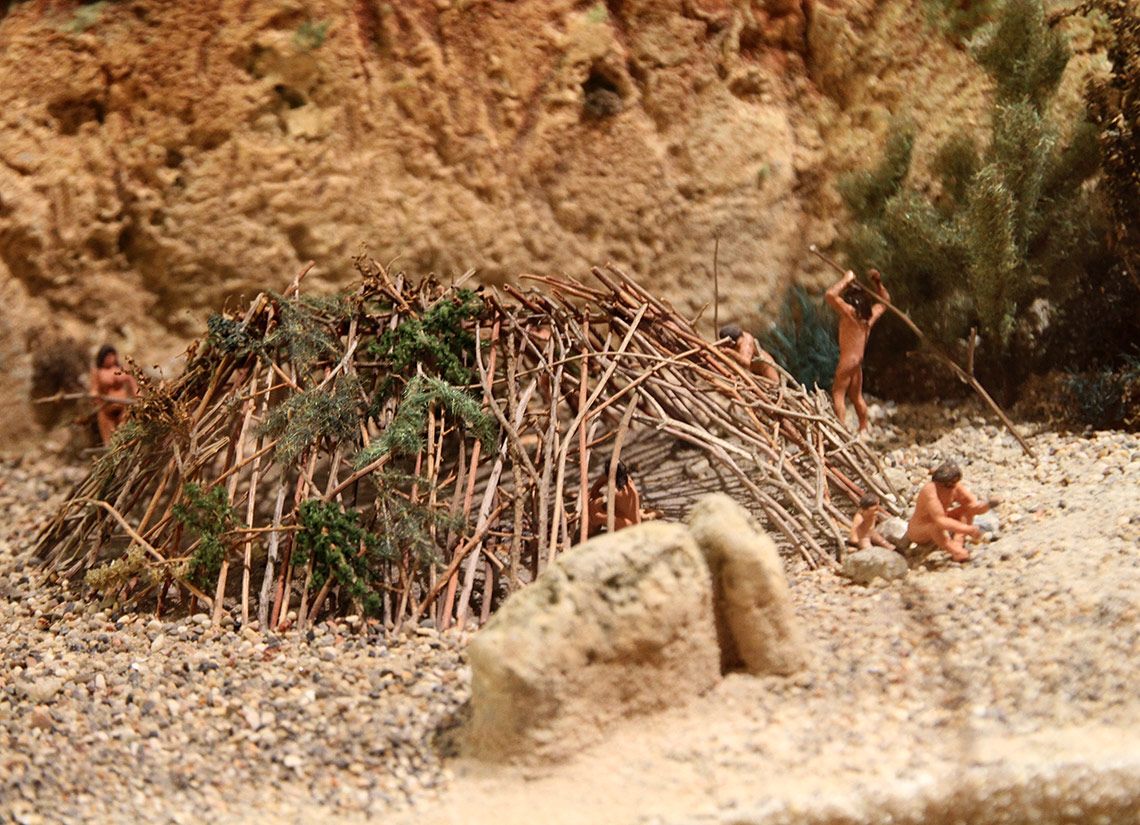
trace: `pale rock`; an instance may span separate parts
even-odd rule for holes
[[[774,542],[763,532],[749,513],[724,493],[703,497],[689,512],[688,525],[709,566],[713,584],[715,617],[723,669],[729,669],[743,665],[749,673],[789,675],[805,667],[807,663],[803,634],[793,609],[784,569]]]
[[[907,530],[908,524],[904,519],[896,517],[890,517],[880,522],[875,526],[878,533],[887,541],[897,546],[901,545]]]
[[[671,707],[712,687],[720,676],[709,571],[690,533],[682,525],[648,522],[587,541],[562,555],[528,587],[513,594],[469,644],[472,673],[472,717],[463,738],[467,751],[478,758],[497,761],[528,755],[559,759],[600,738],[606,727],[621,717]]]
[[[844,561],[841,574],[859,584],[870,585],[876,577],[889,581],[904,577],[908,571],[907,560],[897,552],[879,547],[856,551],[848,555]]]
[[[40,678],[33,681],[26,681],[18,684],[17,686],[29,700],[37,704],[46,704],[53,701],[62,688],[63,682],[60,678]]]

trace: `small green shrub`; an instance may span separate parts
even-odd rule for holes
[[[330,389],[313,388],[293,395],[272,409],[255,432],[259,435],[278,439],[275,455],[277,460],[286,463],[291,462],[307,448],[323,440],[332,444],[348,441],[357,437],[362,410],[359,381],[354,376],[341,376]]]
[[[776,326],[760,339],[761,346],[788,372],[803,386],[830,389],[839,357],[836,317],[822,300],[813,298],[803,287],[797,285],[789,289],[785,294]]]
[[[358,600],[366,613],[375,614],[380,607],[385,563],[407,560],[419,568],[442,562],[434,533],[444,536],[447,531],[462,529],[464,519],[412,502],[406,492],[415,484],[423,494],[428,485],[427,479],[395,473],[387,473],[370,477],[377,485],[378,493],[374,523],[369,531],[360,522],[360,514],[353,510],[342,510],[338,503],[312,500],[302,503],[297,518],[302,529],[297,534],[292,563],[299,567],[312,563],[311,590],[321,589],[331,576],[352,599]]]
[[[205,491],[199,484],[191,482],[184,487],[181,499],[171,510],[175,518],[199,537],[199,543],[189,562],[188,577],[191,582],[203,587],[208,586],[215,581],[227,549],[223,539],[224,534],[231,530],[239,523],[240,519],[236,511],[229,503],[225,488],[219,484]]]
[[[1072,417],[1081,424],[1098,429],[1108,429],[1122,427],[1132,429],[1140,428],[1140,358],[1126,355],[1120,368],[1105,367],[1096,372],[1080,374],[1071,373],[1065,381]]]

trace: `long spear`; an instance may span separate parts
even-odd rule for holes
[[[1019,443],[1028,456],[1036,460],[1036,455],[1008,417],[973,375],[972,362],[969,371],[963,369],[952,359],[937,348],[912,320],[909,316],[877,293],[873,292],[856,279],[855,283],[876,301],[882,304],[904,322],[926,348],[950,368],[961,381],[969,386],[993,409],[1005,426]],[[808,249],[840,273],[847,271],[819,250],[813,243]]]

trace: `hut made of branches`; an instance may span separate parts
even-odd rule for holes
[[[171,609],[229,611],[266,629],[294,619],[303,626],[329,613],[372,615],[390,625],[431,616],[440,627],[486,618],[498,601],[536,576],[557,555],[588,536],[583,504],[596,478],[612,489],[619,459],[639,455],[643,504],[678,518],[699,492],[702,465],[707,488],[721,484],[758,516],[786,553],[813,567],[836,563],[855,500],[868,490],[891,496],[874,456],[839,425],[825,393],[758,377],[669,306],[612,266],[591,271],[599,286],[535,276],[541,288],[492,290],[408,280],[363,257],[356,262],[362,278],[353,292],[331,297],[300,296],[301,274],[283,294],[260,294],[243,314],[213,315],[205,339],[190,349],[184,375],[166,384],[143,383],[140,397],[107,449],[39,538],[37,558],[109,603]]]

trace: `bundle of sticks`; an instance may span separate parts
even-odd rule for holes
[[[299,296],[303,271],[283,294],[260,294],[242,316],[214,316],[206,341],[190,348],[185,374],[166,385],[147,385],[109,448],[41,534],[35,555],[65,578],[80,579],[110,604],[212,611],[216,622],[226,613],[268,629],[294,621],[303,626],[330,614],[371,614],[390,626],[431,616],[440,627],[486,620],[500,599],[534,579],[554,558],[587,537],[586,500],[592,477],[607,472],[611,503],[617,462],[631,440],[669,439],[700,451],[739,482],[734,487],[780,545],[811,567],[835,564],[857,499],[868,490],[896,502],[873,453],[838,423],[825,392],[803,388],[781,372],[778,382],[755,375],[672,308],[613,266],[591,271],[598,284],[529,275],[541,287],[468,290],[427,279],[416,284],[363,256],[356,264],[363,278],[354,292],[332,299]]]

